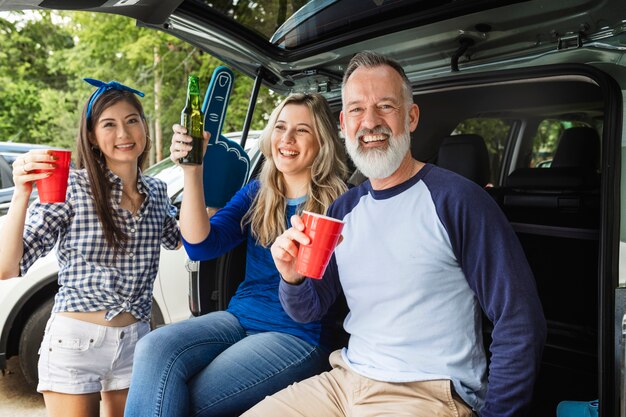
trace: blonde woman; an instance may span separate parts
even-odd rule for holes
[[[319,94],[295,94],[286,98],[273,112],[261,139],[260,147],[265,159],[259,179],[253,181],[237,193],[228,204],[209,219],[204,204],[201,166],[183,165],[185,191],[181,209],[180,226],[185,246],[190,258],[200,261],[215,258],[232,249],[247,239],[247,257],[245,278],[225,311],[215,312],[158,329],[147,336],[138,344],[126,412],[126,416],[209,416],[238,415],[265,397],[295,382],[316,374],[328,367],[328,351],[322,343],[325,330],[320,321],[306,324],[297,323],[287,316],[278,300],[279,275],[271,256],[270,247],[274,240],[288,228],[290,216],[304,210],[324,213],[328,207],[345,189],[345,158],[336,123],[325,99]],[[174,125],[170,159],[176,162],[190,150],[191,138],[182,126]]]

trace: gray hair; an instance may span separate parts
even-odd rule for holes
[[[403,81],[403,89],[404,101],[408,104],[413,104],[412,92],[412,88],[409,80],[401,65],[396,61],[390,58],[372,51],[363,51],[356,54],[350,61],[343,77],[342,90],[342,98],[343,100],[345,86],[349,78],[357,69],[362,67],[369,68],[373,68],[383,66],[388,66],[394,69],[401,77]]]

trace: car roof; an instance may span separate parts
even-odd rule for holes
[[[0,10],[43,8],[82,10],[121,14],[137,19],[138,24],[167,32],[187,41],[219,58],[229,66],[252,77],[261,74],[265,84],[274,91],[285,94],[295,91],[318,91],[330,98],[340,96],[341,77],[350,58],[359,50],[370,49],[387,54],[400,62],[412,81],[448,76],[457,72],[469,71],[505,61],[520,66],[520,58],[532,56],[544,63],[558,62],[557,53],[574,49],[586,49],[578,58],[569,57],[568,61],[590,62],[595,58],[588,51],[601,49],[605,52],[623,47],[621,41],[626,19],[626,3],[622,0],[386,0],[316,0],[299,2],[236,0],[213,2],[194,0],[141,0],[76,2],[71,0],[5,0],[0,3]],[[295,10],[293,4],[303,5]]]
[[[38,144],[34,144],[14,142],[0,142],[0,152],[11,152],[22,153],[27,152],[32,149],[45,149],[49,148],[49,146]]]
[[[24,143],[14,142],[0,142],[0,155],[4,157],[9,164],[12,164],[18,156],[31,150],[32,149],[48,149],[51,147],[45,145]]]

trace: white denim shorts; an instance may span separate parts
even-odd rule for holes
[[[39,381],[37,388],[38,392],[49,391],[70,394],[82,394],[127,389],[130,384],[134,350],[138,340],[150,331],[148,322],[137,322],[125,327],[108,327],[54,314],[52,314],[46,326],[44,337],[39,352],[40,356],[38,365]]]

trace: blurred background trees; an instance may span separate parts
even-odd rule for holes
[[[224,63],[182,41],[164,33],[136,26],[134,20],[122,16],[103,14],[37,11],[26,14],[18,12],[0,16],[0,36],[4,42],[0,54],[0,141],[39,143],[73,149],[82,109],[94,88],[81,80],[86,77],[107,81],[115,80],[142,91],[147,95],[142,100],[153,141],[152,163],[168,156],[171,136],[171,126],[179,121],[186,97],[187,77],[190,73],[199,74],[203,96],[214,69]],[[223,130],[227,132],[242,130],[253,80],[235,72],[235,82]],[[280,98],[262,87],[257,105],[257,117],[253,122],[251,129],[262,129],[269,114]]]

